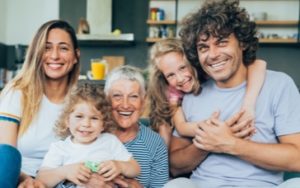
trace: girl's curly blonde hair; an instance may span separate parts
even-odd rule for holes
[[[63,139],[67,138],[71,134],[67,125],[68,119],[70,115],[74,110],[74,107],[78,104],[83,102],[87,102],[90,104],[94,105],[97,110],[101,112],[104,130],[105,131],[109,131],[116,128],[116,124],[114,120],[113,121],[111,105],[106,98],[102,88],[94,84],[84,83],[79,83],[77,87],[72,90],[67,101],[67,103],[63,111],[54,128],[54,130],[57,136]]]

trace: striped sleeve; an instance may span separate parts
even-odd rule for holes
[[[133,153],[133,156],[138,162],[141,168],[141,174],[136,179],[145,187],[157,188],[161,188],[167,182],[169,178],[168,157],[168,152],[165,144],[162,138],[156,133],[147,127],[140,125],[140,131],[136,140],[130,143],[126,143],[125,145],[129,152]]]

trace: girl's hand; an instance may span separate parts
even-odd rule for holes
[[[70,181],[71,181],[77,185],[84,185],[82,184],[88,182],[91,177],[92,173],[90,169],[87,168],[84,164],[85,163],[78,163],[74,164],[66,165],[65,168],[66,179]]]
[[[40,181],[32,178],[32,177],[29,176],[25,178],[24,181],[23,181],[19,184],[18,188],[46,188],[46,186]]]
[[[246,112],[245,110],[241,110],[226,121],[226,123],[230,126],[233,133],[236,137],[244,139],[250,139],[253,134],[254,134],[256,130],[253,124],[255,124],[252,122],[254,122],[250,111]]]
[[[109,160],[109,161],[102,162],[99,167],[100,167],[100,170],[97,172],[105,178],[105,181],[110,181],[114,179],[116,177],[121,174],[121,168],[118,161],[113,160]]]

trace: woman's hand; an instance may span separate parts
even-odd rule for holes
[[[106,188],[113,188],[115,187],[113,183],[111,182],[105,181],[105,178],[100,175],[101,174],[96,173],[92,173],[91,177],[88,182],[84,184],[84,187],[87,188],[93,188],[97,187]]]
[[[242,110],[237,113],[227,120],[226,123],[230,126],[232,131],[236,137],[244,139],[249,139],[255,134],[256,130],[254,124],[254,110],[253,112],[249,109],[247,110]]]
[[[19,184],[18,188],[46,188],[46,187],[41,181],[31,178],[33,177],[28,176]]]
[[[143,188],[143,185],[140,184],[139,181],[135,180],[137,179],[128,178],[124,178],[123,176],[119,176],[117,177],[113,180],[116,185],[121,188]]]

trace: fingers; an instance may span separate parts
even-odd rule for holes
[[[251,138],[255,132],[256,131],[255,127],[251,126],[247,126],[249,127],[246,127],[240,131],[233,134],[236,136],[236,137],[244,139],[248,139],[247,140]]]
[[[106,161],[100,164],[100,169],[98,173],[102,175],[105,179],[105,181],[110,181],[112,180],[121,173],[120,169],[118,168],[116,163],[113,161]]]
[[[231,117],[225,121],[226,124],[231,127],[232,126],[239,120],[244,113],[246,111],[243,110],[241,111],[239,111],[239,112],[235,114]]]
[[[252,119],[247,119],[243,121],[235,124],[232,126],[231,127],[231,131],[234,133],[239,132],[246,128],[246,127],[250,127],[251,125]]]
[[[128,187],[129,185],[125,178],[122,176],[116,176],[118,177],[114,178],[113,182],[119,186],[120,187]]]
[[[214,112],[213,112],[211,116],[211,118],[215,118],[218,119],[220,115],[220,111],[218,110]]]

